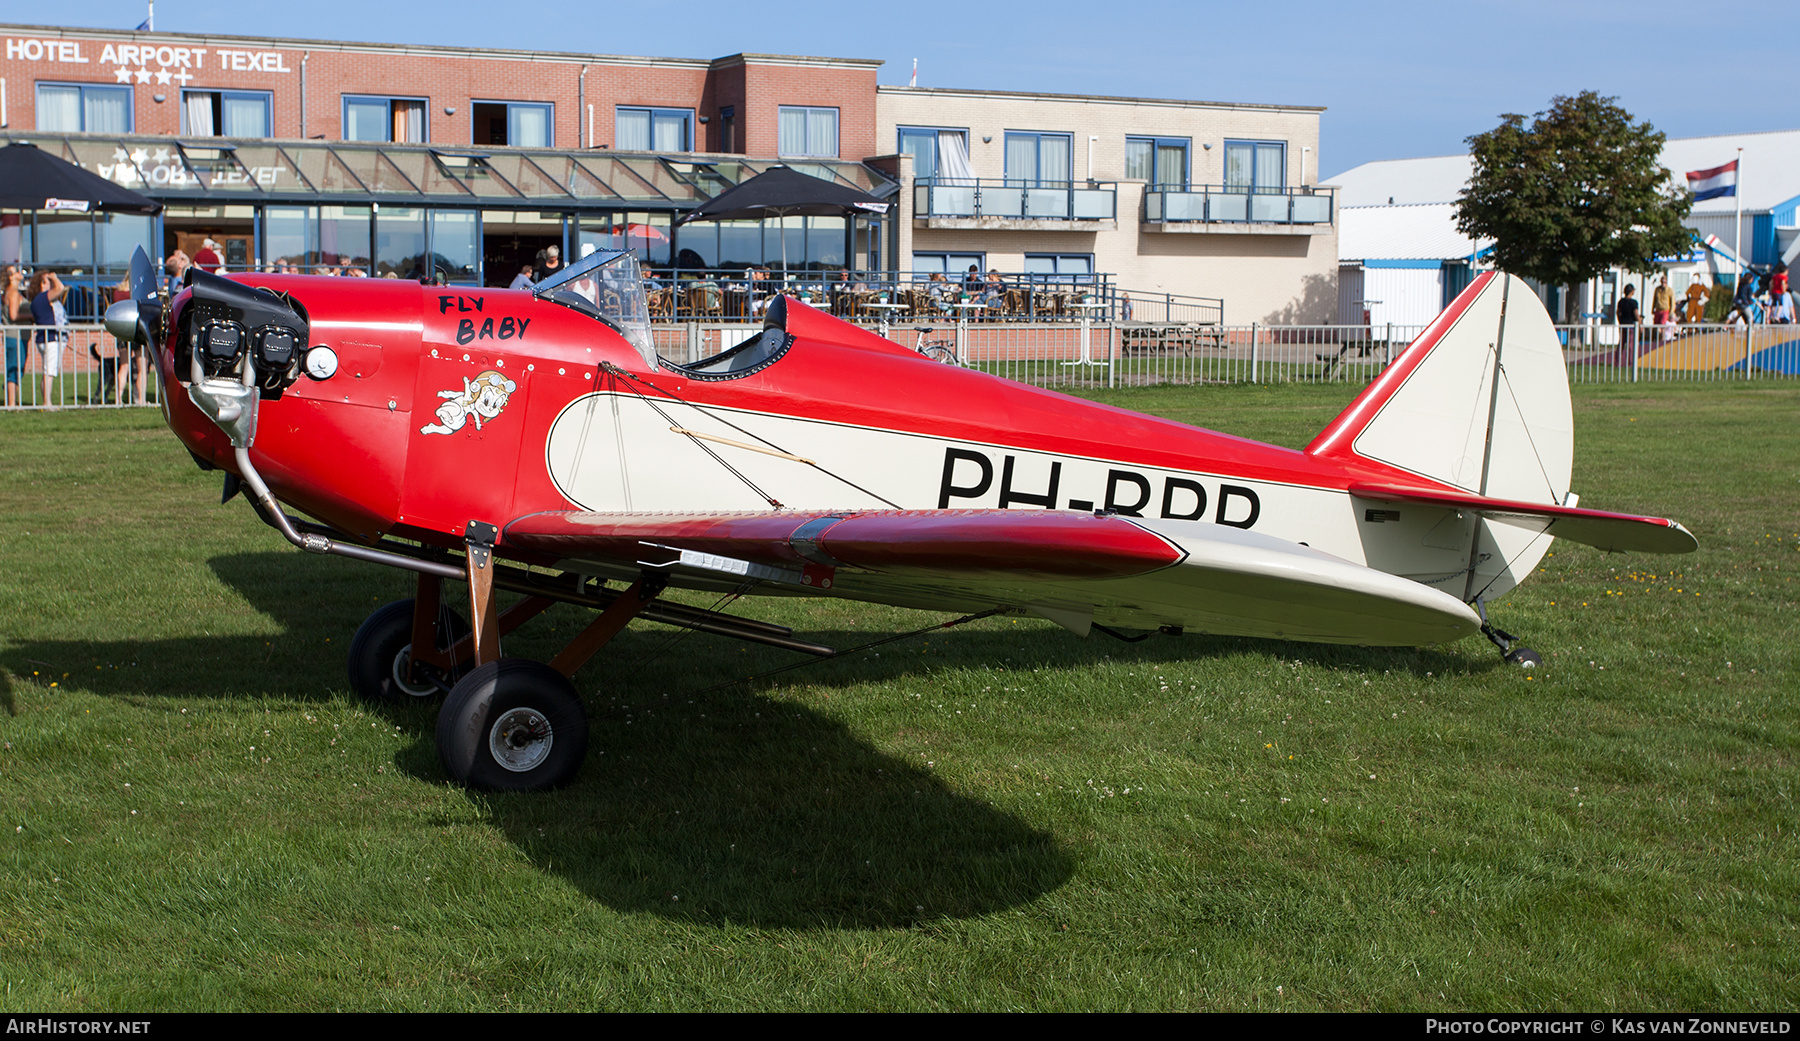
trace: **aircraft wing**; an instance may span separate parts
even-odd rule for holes
[[[1006,607],[1029,611],[1084,635],[1092,623],[1139,629],[1173,627],[1208,633],[1370,645],[1420,645],[1456,639],[1478,630],[1478,617],[1453,596],[1300,545],[1226,525],[1061,511],[1001,510],[876,511],[667,514],[554,511],[523,516],[505,527],[500,544],[556,558],[564,569],[625,578],[650,570],[665,572],[676,585],[724,590],[756,582],[756,592],[835,596],[932,610],[969,611]]]
[[[1697,539],[1675,520],[1584,509],[1578,507],[1496,499],[1453,490],[1364,483],[1351,486],[1351,494],[1364,499],[1388,502],[1408,502],[1472,511],[1495,520],[1539,527],[1548,519],[1547,534],[1614,552],[1688,553],[1697,549]]]

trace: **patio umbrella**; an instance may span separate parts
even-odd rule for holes
[[[639,223],[632,223],[626,225],[622,232],[615,231],[614,234],[622,234],[625,239],[629,240],[634,238],[649,242],[668,242],[668,237],[661,230],[653,226]]]
[[[881,214],[886,212],[888,204],[861,190],[801,173],[786,166],[776,166],[735,186],[679,218],[677,225],[702,220],[754,220],[793,215],[852,216],[859,212]],[[782,233],[782,268],[787,269],[786,236]]]
[[[0,209],[96,211],[154,214],[161,209],[161,204],[29,144],[16,143],[0,149]]]

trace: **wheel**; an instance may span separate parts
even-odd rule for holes
[[[570,680],[546,664],[522,658],[504,658],[479,667],[456,684],[440,710],[436,734],[441,761],[453,779],[470,788],[503,791],[538,791],[557,787],[571,780],[585,759],[589,730],[585,710]]]
[[[1530,648],[1518,647],[1509,651],[1503,656],[1503,660],[1510,664],[1515,664],[1525,669],[1532,669],[1542,664],[1543,660],[1539,654]]]
[[[925,357],[933,361],[949,364],[958,364],[955,353],[948,348],[934,344],[929,344],[921,350]]]
[[[367,617],[351,641],[348,662],[349,684],[359,696],[371,702],[403,703],[419,699],[435,698],[442,691],[439,686],[426,680],[410,680],[412,666],[410,653],[415,600],[405,599],[385,605]],[[441,608],[437,627],[440,651],[470,632],[467,622],[453,611]]]

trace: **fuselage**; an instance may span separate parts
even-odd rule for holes
[[[1196,520],[1250,529],[1400,575],[1455,574],[1469,567],[1469,531],[1442,532],[1446,510],[1410,509],[1404,523],[1372,523],[1369,505],[1347,492],[1354,482],[1410,478],[1384,466],[1322,457],[1147,416],[936,362],[801,304],[787,308],[792,343],[773,362],[736,378],[702,378],[677,366],[652,369],[624,338],[595,318],[519,291],[436,287],[395,280],[247,275],[238,280],[288,293],[307,310],[313,343],[332,346],[340,366],[328,380],[300,379],[276,400],[263,400],[251,457],[279,499],[359,538],[388,534],[446,545],[460,538],[470,520],[495,523],[546,510],[661,512],[790,509],[973,508],[1110,510],[1147,519]],[[197,456],[223,468],[234,468],[229,442],[183,395],[165,395],[171,426]],[[165,385],[173,386],[173,354],[159,351]]]

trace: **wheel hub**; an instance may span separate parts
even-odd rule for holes
[[[392,678],[397,688],[413,698],[429,698],[439,693],[439,688],[427,679],[422,682],[414,682],[413,677],[413,665],[410,653],[410,643],[400,649],[395,657],[392,668]]]
[[[502,768],[515,773],[527,772],[543,764],[549,755],[554,743],[554,735],[551,725],[543,713],[531,708],[515,708],[501,714],[491,727],[489,734],[489,748],[493,758]]]

